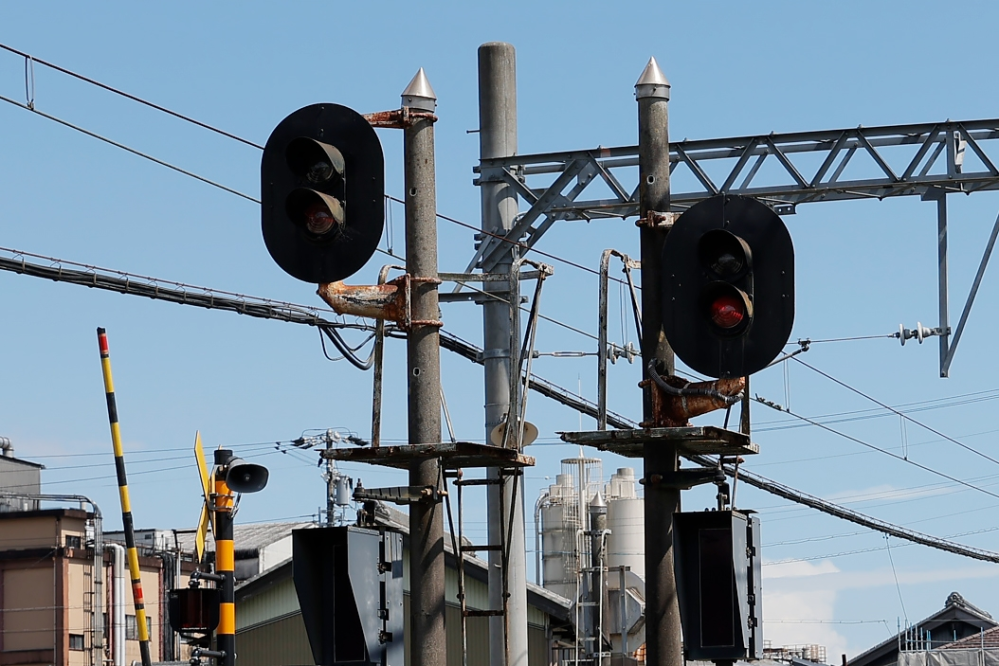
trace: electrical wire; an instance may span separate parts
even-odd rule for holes
[[[913,498],[935,498],[941,495],[968,491],[958,484],[947,482],[941,482],[894,489],[880,492],[864,493],[836,498],[838,502],[845,504],[856,504],[872,502],[885,499],[892,500],[869,505],[868,508],[887,506],[905,502],[911,502]],[[801,507],[784,504],[780,505],[754,507],[759,511],[770,511],[775,514],[784,513],[800,510]],[[984,487],[994,487],[999,484],[996,475],[973,477],[968,480]],[[771,518],[771,520],[781,520],[781,518]],[[989,481],[989,483],[979,483],[983,481]]]
[[[510,239],[500,234],[493,233],[457,219],[437,212],[436,216],[441,219],[476,232],[478,234],[491,237],[528,252],[532,251],[539,255],[558,262],[598,276],[601,273],[597,270],[559,256],[539,250],[522,242]],[[405,201],[396,197],[385,195],[387,199],[405,205]],[[623,285],[627,283],[619,278],[608,276],[609,280]],[[641,285],[635,285],[636,289],[641,290]]]
[[[264,146],[147,100],[113,87],[50,62],[42,60],[7,45],[0,44],[0,48],[95,86],[184,121],[255,148],[263,150]],[[32,102],[25,104],[0,95],[1,100],[37,114],[48,119],[168,168],[258,204],[260,200],[214,181],[166,162],[46,113],[37,110]],[[526,251],[533,251],[537,254],[595,275],[599,275],[599,271],[556,255],[539,250],[521,242],[509,239],[502,235],[489,232],[441,213],[436,213],[438,218],[500,240]],[[386,194],[386,199],[405,205],[405,201]],[[610,280],[623,284],[623,280],[609,275]]]
[[[126,456],[144,455],[148,454],[159,453],[185,452],[189,455],[193,450],[189,445],[185,447],[174,447],[155,449],[125,450],[124,452]],[[33,460],[39,459],[58,458],[68,458],[104,456],[108,453],[103,452],[71,453],[32,455]],[[282,441],[277,442],[273,441],[244,443],[222,444],[221,448],[245,450],[245,448],[259,448],[272,446],[276,443],[293,443],[293,439],[286,442]]]
[[[800,338],[795,342],[787,342],[784,346],[808,344],[830,343],[834,342],[853,341],[876,339],[886,338],[890,339],[894,338],[897,339],[898,333],[892,334],[868,335],[825,339]]]
[[[757,396],[756,401],[767,406],[795,417],[827,431],[898,460],[912,465],[930,473],[999,499],[999,494],[989,491],[915,461],[869,443],[865,441],[834,429],[826,425],[767,402]]]
[[[20,259],[0,257],[0,270],[84,286],[208,309],[220,309],[260,318],[310,325],[371,331],[373,327],[367,324],[355,324],[327,319],[328,316],[338,317],[336,313],[330,310],[223,291],[58,259],[7,248],[0,247],[0,252],[7,252]],[[54,264],[49,266],[24,261],[24,256],[46,260]],[[63,265],[80,267],[74,270]]]
[[[979,559],[999,562],[999,555],[993,560],[991,555],[975,549],[969,549],[956,544],[943,543],[932,537],[911,532],[843,508],[743,470],[739,477],[752,486],[844,519],[892,534],[908,540]],[[6,269],[56,280],[63,280],[78,284],[108,288],[125,293],[140,293],[128,288],[128,280],[122,279],[113,287],[96,279],[96,275],[90,272],[76,271],[85,280],[73,282],[67,278],[68,269],[46,267],[14,261],[0,259],[0,268],[4,268],[4,260],[13,263]],[[594,417],[597,412],[596,405],[585,399],[541,378],[532,375],[528,380],[528,387],[580,412]],[[481,363],[481,350],[453,335],[442,331],[441,340],[442,347],[458,353],[475,362]],[[240,303],[241,307],[228,309],[253,316],[271,318],[275,317],[273,307],[245,309],[245,303]],[[282,310],[282,320],[313,325],[326,322],[315,316],[290,316],[286,310]],[[635,423],[610,411],[607,422],[614,427],[633,428]],[[705,467],[715,467],[718,461],[702,456],[690,456],[691,460]],[[187,299],[188,293],[178,292],[184,297],[176,302],[212,307],[205,303],[195,303]],[[726,467],[726,473],[732,476],[735,472],[733,468]],[[35,267],[38,271],[32,272],[25,267]],[[952,479],[963,485],[969,485],[956,479]]]
[[[37,63],[77,79],[174,117],[185,121],[231,139],[262,150],[263,146],[228,132],[144,99],[55,64],[36,57],[4,44],[0,44],[0,48],[29,60],[33,63]]]
[[[598,336],[551,317],[538,313],[537,317],[570,331],[593,340],[599,340]],[[493,292],[488,292],[463,282],[464,287],[483,296],[508,305],[512,307],[512,303]],[[378,248],[377,251],[404,264],[405,258],[384,249]],[[522,305],[518,306],[522,312],[529,313],[530,309]]]
[[[946,397],[931,400],[900,404],[895,406],[890,412],[901,411],[907,414],[917,412],[960,406],[999,399],[999,389],[991,389],[983,391]],[[812,417],[818,421],[826,423],[842,423],[876,419],[893,415],[876,408],[865,409],[831,413]],[[762,421],[758,424],[754,424],[754,431],[761,432],[807,427],[808,424],[791,422],[783,420]]]
[[[4,96],[0,95],[0,100],[29,111],[47,119],[101,141],[120,149],[197,180],[260,205],[260,200],[244,193],[160,159],[148,154],[59,118],[41,111],[33,107]]]
[[[37,110],[33,104],[24,104],[0,95],[1,100],[39,115],[50,120],[170,169],[258,204],[260,200],[244,193],[164,161],[59,118]],[[50,63],[38,60],[42,64],[150,107],[257,148],[264,149],[260,145],[142,99]],[[540,255],[598,276],[599,271],[556,255],[539,250],[518,241],[508,239],[504,236],[481,230],[469,224],[440,213],[436,213],[438,218],[493,237],[516,246],[527,251],[533,251]],[[592,339],[598,339],[596,336],[564,323],[542,315],[544,319]],[[359,368],[366,369],[365,364],[351,354],[342,352],[349,361]],[[32,56],[1,44],[0,47],[27,58]],[[405,205],[405,200],[385,194],[387,200]],[[626,284],[623,280],[608,275],[611,281]],[[384,252],[390,256],[396,256],[390,251]],[[482,291],[466,285],[465,286],[476,291]],[[337,341],[329,336],[336,346]]]
[[[907,625],[909,624],[900,586],[891,551],[889,540],[889,536],[886,534],[883,536],[885,540],[885,547],[887,551],[892,571],[901,608]]]
[[[33,108],[33,104],[29,106],[4,97],[0,97],[0,100],[6,101],[14,105],[39,114],[48,119],[52,120],[70,128],[84,133],[92,137],[108,143],[141,157],[144,157],[161,165],[174,170],[185,175],[195,178],[205,183],[219,188],[236,195],[254,202],[259,203],[259,200],[215,182],[202,177],[165,162],[162,161],[128,147],[123,144],[118,143],[77,126],[47,114],[42,113]],[[526,250],[532,250],[539,253],[541,255],[577,268],[593,274],[599,274],[598,271],[564,259],[560,257],[531,248],[520,242],[507,239],[505,237],[495,236],[505,242],[519,246]],[[193,122],[198,125],[214,131],[216,129],[211,127],[199,122],[163,108],[152,104],[133,96],[125,94],[125,96],[158,109],[176,117]],[[486,233],[486,235],[494,235],[483,231],[471,225],[464,223],[452,218],[438,214],[443,219],[450,222],[464,226],[477,232],[478,233]],[[568,402],[565,404],[573,403],[577,408],[581,407],[588,408],[592,407],[586,400],[581,398],[578,396],[574,396],[575,399]],[[568,392],[563,389],[549,392],[549,397],[560,396],[560,401],[565,398]],[[713,466],[717,463],[708,459],[700,460],[695,459],[703,457],[695,455],[692,459],[706,466]],[[81,80],[85,80],[117,93],[121,92],[92,80],[85,79],[87,77],[78,76]],[[259,147],[252,143],[234,136],[232,137],[245,143]],[[744,478],[753,485],[752,476],[748,476],[744,474],[743,478]],[[6,49],[9,50],[25,57],[30,57],[25,54],[9,48]],[[623,282],[619,279],[611,278],[616,281]],[[70,73],[67,69],[66,71],[72,75],[76,73]],[[809,505],[816,506],[814,502]],[[537,387],[532,384],[532,388],[537,388]],[[799,493],[798,496],[804,495]],[[51,63],[43,63],[48,65]],[[955,481],[961,482],[960,481],[955,479]],[[880,450],[875,447],[873,448]],[[848,437],[850,436],[842,435]]]
[[[769,566],[826,559],[830,559],[857,554],[876,552],[884,550],[881,546],[850,550],[827,554],[777,560],[764,562],[762,566]],[[999,530],[999,527],[960,533],[949,535],[944,538],[949,539]],[[896,549],[920,544],[913,542],[896,546]],[[982,557],[974,558],[996,563],[999,559],[990,559]],[[944,543],[951,543],[946,541],[940,540]],[[885,538],[890,535],[884,534]],[[999,554],[993,554],[998,557]]]
[[[375,337],[373,332],[358,347],[352,348],[346,343],[335,328],[327,326],[319,326],[320,338],[322,345],[323,354],[329,360],[334,361],[339,359],[331,358],[327,352],[324,337],[329,338],[330,340],[341,354],[340,359],[346,359],[354,366],[363,371],[370,369],[372,367],[374,358],[374,350],[372,350],[367,359],[362,361],[355,352],[368,341]]]
[[[923,428],[952,443],[974,454],[995,464],[999,465],[998,460],[935,429],[928,425],[916,420],[873,397],[855,388],[819,369],[797,358],[793,358],[796,362],[841,386],[892,412],[918,426]]]

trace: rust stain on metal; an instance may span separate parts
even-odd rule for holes
[[[404,330],[408,331],[415,327],[427,326],[442,327],[444,323],[437,319],[415,320],[411,319],[411,294],[414,286],[430,285],[434,286],[440,284],[440,279],[430,277],[414,278],[407,274],[383,284],[373,285],[346,285],[342,282],[320,284],[317,293],[337,314],[360,316],[395,322]]]
[[[385,128],[404,129],[411,126],[415,122],[419,120],[428,119],[432,122],[436,122],[438,118],[433,112],[417,111],[412,110],[408,106],[397,110],[385,111],[370,113],[363,116],[373,128]]]
[[[642,422],[642,427],[679,427],[688,426],[690,418],[728,407],[721,397],[706,395],[690,395],[684,396],[670,395],[664,391],[651,380],[643,380],[639,386],[649,386],[652,392],[652,422]],[[724,396],[735,396],[745,389],[745,378],[729,378],[693,383],[676,376],[668,376],[663,378],[670,386],[679,389],[715,391]]]
[[[652,229],[667,231],[671,229],[679,214],[671,212],[667,212],[649,211],[646,217],[639,218],[634,224],[638,227],[648,227]]]
[[[349,286],[340,281],[319,285],[317,293],[338,314],[362,316],[377,319],[385,319],[398,322],[403,319],[406,311],[405,286],[405,276],[380,285]]]

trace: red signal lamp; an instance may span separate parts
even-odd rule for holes
[[[723,294],[715,299],[710,305],[709,319],[716,325],[724,329],[733,329],[744,321],[746,314],[743,302],[731,295]]]
[[[716,281],[706,284],[701,293],[700,304],[702,314],[711,324],[710,328],[715,334],[725,337],[738,336],[746,330],[753,318],[753,306],[751,298],[747,293],[735,286],[725,281]]]

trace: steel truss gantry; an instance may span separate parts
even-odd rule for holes
[[[953,338],[950,330],[947,270],[947,194],[999,190],[999,118],[763,135],[674,142],[670,144],[671,210],[662,213],[679,213],[703,199],[723,192],[751,196],[768,204],[781,215],[793,214],[799,204],[915,195],[937,203],[938,235],[938,291],[941,377],[947,374],[999,232],[999,218],[995,222]],[[493,269],[511,242],[530,249],[556,221],[630,217],[639,215],[638,184],[621,184],[638,177],[638,146],[628,146],[482,159],[474,170],[478,175],[475,184],[505,183],[531,206],[519,214],[506,236],[483,235],[466,272],[478,267],[487,272]]]

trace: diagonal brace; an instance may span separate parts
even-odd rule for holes
[[[550,205],[562,195],[562,190],[579,174],[589,161],[580,159],[572,162],[546,190],[505,236],[505,240],[490,238],[484,239],[482,244],[486,245],[481,264],[484,271],[488,272],[509,249],[509,243],[517,244],[534,222],[547,210]]]
[[[954,337],[941,361],[941,377],[948,377],[949,369],[967,321],[997,239],[999,235],[999,216],[997,216],[972,286],[967,300],[954,334]]]

